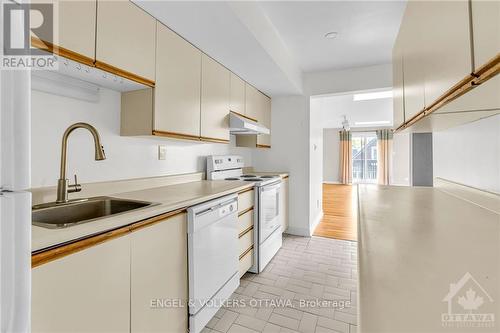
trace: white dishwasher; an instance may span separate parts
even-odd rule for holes
[[[199,333],[220,308],[222,304],[239,286],[238,266],[239,262],[238,231],[238,214],[237,195],[233,194],[195,206],[188,208],[188,264],[189,286],[189,333]]]

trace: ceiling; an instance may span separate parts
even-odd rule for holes
[[[405,5],[404,1],[371,1],[367,2],[351,1],[318,2],[272,1],[180,1],[132,0],[137,4],[167,26],[266,94],[271,96],[302,93],[302,76],[304,72],[352,67],[390,62],[392,47],[398,30]],[[324,39],[324,33],[337,30],[339,34],[336,39]]]
[[[366,66],[375,64],[390,63],[392,58],[392,48],[399,29],[406,3],[406,1],[394,1],[262,1],[260,4],[303,71],[305,72]],[[325,34],[329,32],[338,32],[336,39],[326,39]]]

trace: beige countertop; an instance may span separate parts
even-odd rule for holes
[[[172,185],[164,186],[138,190],[121,193],[112,193],[113,197],[128,199],[132,199],[160,203],[158,205],[106,218],[100,220],[82,224],[62,229],[51,229],[35,226],[32,227],[32,251],[35,251],[74,240],[91,235],[100,233],[133,223],[142,220],[178,209],[187,207],[252,187],[253,183],[241,181],[209,181],[204,180]]]
[[[494,212],[435,188],[424,188],[359,185],[359,226],[358,230],[359,270],[359,316],[360,332],[477,332],[498,332],[500,328],[500,215]],[[494,327],[459,328],[458,325],[492,325],[487,316],[485,321],[464,322],[447,320],[451,318],[471,320],[470,314],[495,314]],[[465,310],[461,304],[469,304],[469,310]],[[467,296],[469,289],[477,294]],[[449,313],[461,315],[451,317]]]

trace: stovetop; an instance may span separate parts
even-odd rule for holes
[[[281,178],[279,175],[267,175],[259,176],[252,174],[244,174],[239,176],[231,177],[224,178],[224,180],[235,180],[244,181],[255,182],[257,186],[265,185],[269,183],[271,183]]]

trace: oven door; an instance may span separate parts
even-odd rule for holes
[[[259,190],[259,244],[265,242],[268,238],[276,229],[280,227],[280,211],[279,207],[281,182],[260,187]]]

